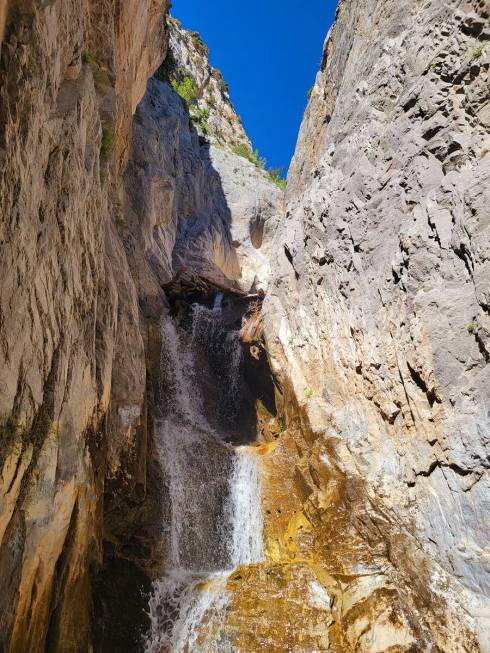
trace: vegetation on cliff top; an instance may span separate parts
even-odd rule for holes
[[[178,94],[185,104],[189,111],[191,125],[195,126],[204,142],[211,133],[209,122],[210,112],[208,108],[199,106],[200,91],[195,80],[188,70],[180,66],[170,49],[166,59],[155,74],[156,79],[170,83],[174,92]],[[267,161],[260,154],[258,149],[252,150],[246,143],[236,143],[231,145],[231,149],[235,154],[244,158],[266,174],[269,180],[282,190],[286,188],[286,181],[283,177],[283,168],[267,168]],[[223,96],[229,95],[229,88],[219,69],[212,68],[210,75],[216,81],[219,90]],[[198,32],[190,32],[192,42],[194,47],[199,54],[207,58],[209,51]],[[208,106],[215,107],[215,98],[208,90]],[[169,19],[170,23],[177,27],[181,25],[174,19]]]
[[[232,151],[237,155],[246,159],[258,168],[264,171],[270,180],[271,181],[282,190],[284,190],[286,186],[286,180],[282,178],[283,168],[272,168],[266,169],[267,161],[265,158],[261,157],[258,149],[252,150],[245,144],[241,143],[239,144],[235,144],[231,146]]]

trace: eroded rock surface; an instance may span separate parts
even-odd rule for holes
[[[184,56],[176,45],[180,39],[188,45],[185,64],[201,73],[222,104],[210,122],[214,133],[205,141],[190,121],[189,110],[167,82],[151,78],[166,54],[165,3],[151,0],[114,6],[110,3],[24,3],[10,8],[2,48],[0,96],[1,289],[0,335],[2,346],[0,381],[1,448],[0,453],[0,650],[10,651],[88,651],[132,650],[141,642],[145,581],[161,563],[161,480],[154,450],[154,419],[160,391],[160,320],[168,309],[162,286],[181,270],[248,292],[267,279],[264,251],[272,233],[264,224],[275,216],[283,195],[259,168],[230,150],[232,143],[250,144],[233,110],[222,78],[214,74],[188,33],[173,30],[174,61]],[[254,201],[239,196],[230,178],[240,169],[240,182],[254,188]]]
[[[104,480],[119,466],[135,467],[134,460],[106,459],[106,451],[123,433],[111,429],[107,417],[117,353],[116,339],[128,338],[133,354],[133,365],[124,384],[135,407],[125,421],[127,431],[144,402],[146,380],[143,342],[139,327],[137,295],[116,229],[117,197],[127,156],[126,143],[130,137],[132,114],[145,90],[147,80],[165,55],[164,1],[124,2],[116,11],[111,2],[10,3],[1,51],[0,92],[0,268],[1,290],[0,334],[1,342],[0,387],[1,439],[0,464],[0,649],[5,651],[90,650],[90,574],[102,560],[102,516]],[[129,327],[123,336],[120,315],[127,314]],[[146,468],[146,459],[140,458],[138,465]]]
[[[490,170],[489,146],[489,6],[483,2],[340,2],[336,22],[325,44],[322,65],[306,112],[288,181],[287,214],[274,243],[274,269],[280,269],[266,303],[265,328],[274,369],[296,396],[311,428],[309,437],[300,427],[280,459],[285,479],[290,460],[297,458],[289,477],[297,496],[283,490],[284,480],[273,482],[283,512],[289,513],[273,542],[311,559],[335,579],[326,588],[341,592],[333,603],[342,613],[342,643],[357,650],[428,650],[465,651],[488,650],[489,616],[488,446],[489,442],[488,288],[490,280],[488,194]],[[392,617],[384,616],[379,595],[390,596]]]
[[[270,276],[269,251],[282,210],[284,194],[271,180],[264,170],[232,150],[238,143],[249,147],[249,142],[231,103],[228,92],[220,91],[202,43],[193,33],[180,29],[171,18],[169,59],[148,83],[146,93],[136,112],[129,161],[125,174],[125,186],[119,230],[142,293],[150,300],[161,293],[161,287],[178,274],[197,274],[223,286],[231,285],[245,293],[266,287]],[[196,91],[196,98],[188,103],[174,91],[171,84],[177,75],[191,79]],[[194,118],[196,108],[209,110],[209,121],[205,130]],[[210,93],[214,93],[213,107],[206,103]]]

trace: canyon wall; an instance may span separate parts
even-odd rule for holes
[[[122,314],[130,314],[133,328],[127,335],[132,348],[134,364],[129,382],[139,404],[144,402],[145,374],[143,343],[139,332],[137,297],[116,228],[117,204],[131,131],[132,114],[145,91],[147,80],[165,56],[164,2],[153,0],[119,3],[107,2],[10,2],[1,54],[0,91],[0,250],[1,341],[0,390],[1,439],[0,462],[0,650],[5,651],[88,651],[91,639],[89,618],[91,574],[102,561],[102,518],[104,481],[118,461],[106,462],[106,450],[124,436],[107,419]]]
[[[263,283],[267,269],[265,250],[270,239],[267,222],[277,215],[282,193],[258,167],[230,150],[232,144],[250,145],[220,77],[203,58],[201,44],[173,23],[165,28],[166,2],[149,0],[144,2],[10,3],[2,49],[0,85],[1,304],[0,429],[0,651],[132,651],[140,645],[147,597],[141,593],[162,563],[162,496],[160,472],[154,446],[154,415],[159,400],[160,322],[168,308],[162,287],[177,274],[203,278],[243,294]],[[170,86],[172,79],[161,67],[171,35],[175,52],[167,66],[197,77],[193,82],[200,96],[215,94],[209,129],[198,131],[186,104]],[[239,194],[231,179],[235,172],[253,190],[253,198]]]
[[[273,368],[282,383],[290,428],[282,435],[270,466],[271,515],[280,506],[269,527],[269,548],[281,560],[306,559],[310,568],[320,569],[332,600],[331,637],[351,651],[416,650],[469,651],[488,650],[490,577],[488,511],[489,507],[490,269],[489,251],[490,6],[485,2],[343,0],[338,7],[336,21],[326,41],[321,66],[305,114],[288,179],[286,215],[273,244],[275,277],[265,304],[265,331]],[[299,405],[291,410],[293,396]]]
[[[241,650],[419,651],[472,652],[489,650],[488,414],[490,337],[489,296],[489,8],[484,1],[341,0],[303,122],[285,196],[250,153],[250,142],[231,103],[225,80],[209,63],[207,49],[197,33],[183,31],[173,18],[165,26],[166,3],[157,0],[39,3],[28,0],[1,6],[0,92],[0,652],[135,651],[139,645],[149,582],[164,566],[166,504],[155,441],[155,420],[162,397],[160,378],[161,322],[167,317],[169,285],[265,296],[262,319],[254,315],[257,334],[262,330],[276,382],[277,416],[258,405],[257,418],[264,477],[265,560],[232,575],[227,623]]]

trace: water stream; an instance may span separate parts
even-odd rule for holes
[[[165,478],[170,513],[169,524],[165,524],[168,546],[166,575],[155,583],[149,607],[151,628],[146,640],[146,653],[232,653],[233,649],[222,628],[228,604],[227,579],[236,567],[260,561],[262,556],[262,523],[259,458],[250,446],[233,446],[227,433],[212,427],[207,419],[201,380],[204,365],[198,354],[205,349],[216,363],[218,385],[226,388],[225,402],[232,403],[239,393],[239,373],[242,351],[238,331],[224,331],[221,321],[222,296],[218,294],[213,309],[198,305],[193,305],[191,326],[187,331],[166,317],[162,323],[162,352],[161,375],[163,388],[161,414],[158,425],[158,451]]]

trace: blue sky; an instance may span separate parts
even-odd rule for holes
[[[323,42],[334,16],[337,0],[269,0],[263,0],[253,3],[234,0],[173,0],[172,15],[182,21],[184,28],[199,31],[210,50],[211,64],[220,69],[230,86],[231,98],[253,144],[268,161],[269,165],[287,168],[293,153],[302,116],[307,101],[306,94],[313,83],[321,61]]]

